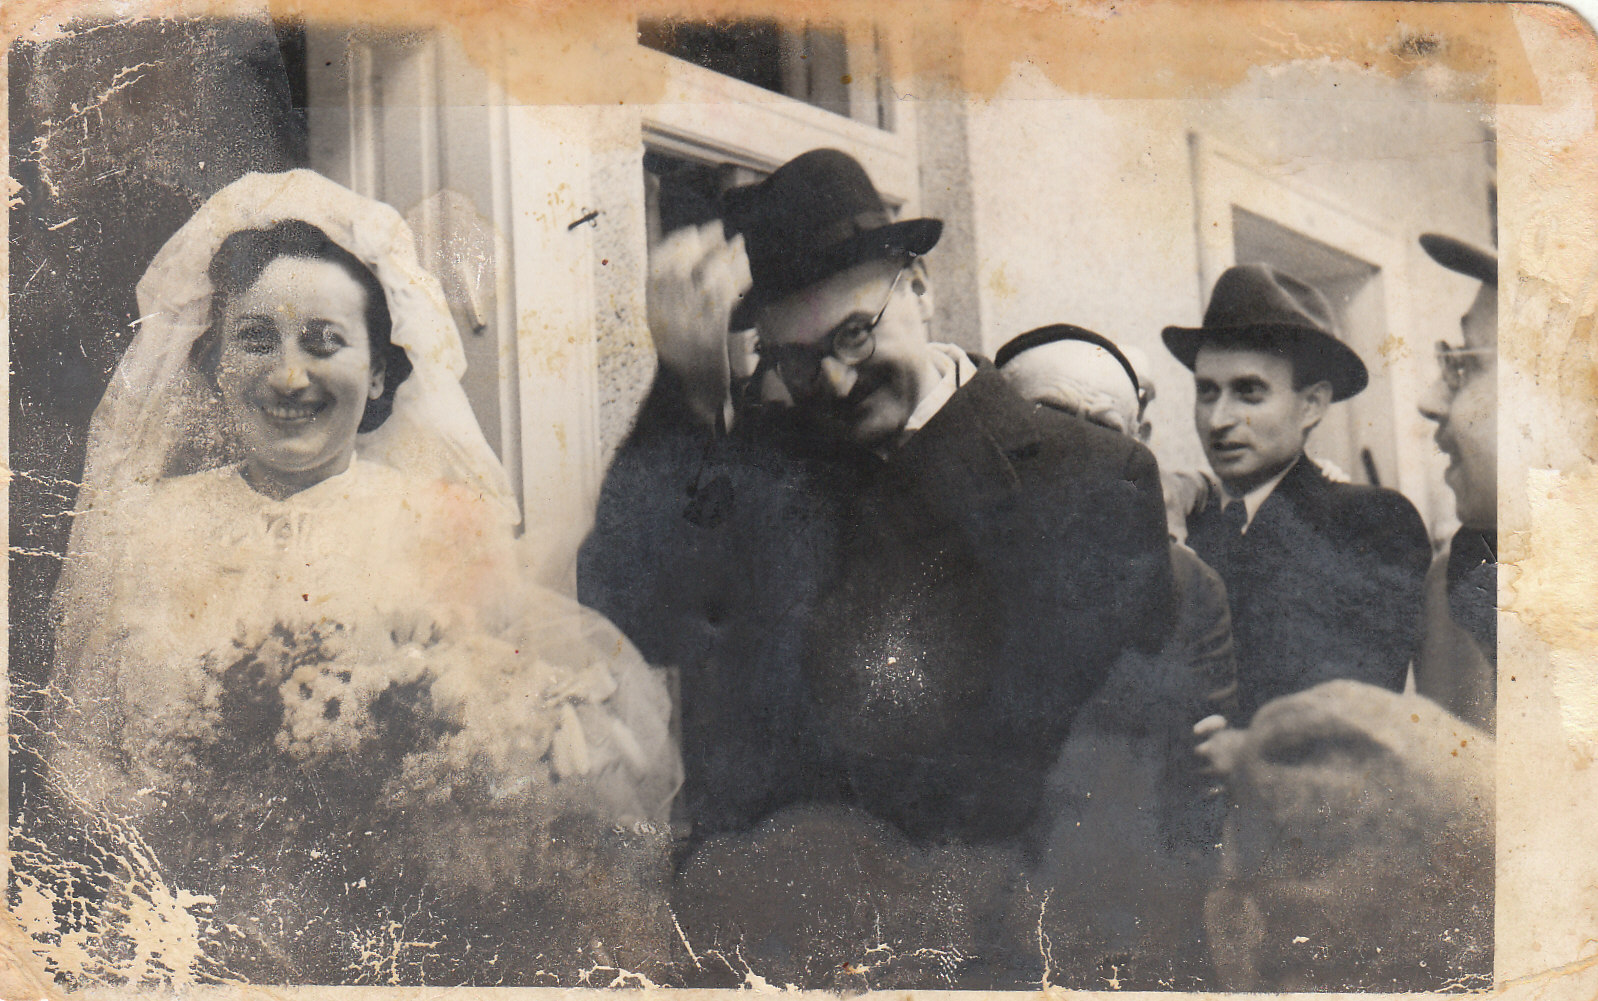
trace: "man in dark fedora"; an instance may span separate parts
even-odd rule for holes
[[[1494,895],[1493,740],[1463,723],[1492,731],[1496,594],[1496,256],[1449,237],[1426,234],[1420,244],[1439,263],[1480,283],[1461,323],[1463,342],[1438,344],[1438,381],[1419,403],[1422,414],[1437,423],[1437,444],[1451,458],[1447,475],[1462,525],[1448,550],[1435,559],[1425,584],[1425,633],[1415,665],[1416,695],[1404,695],[1338,680],[1271,703],[1245,728],[1218,727],[1198,749],[1230,800],[1221,875],[1204,907],[1221,989],[1252,992],[1315,989],[1436,990],[1440,985],[1492,979]],[[1305,942],[1314,942],[1315,960],[1305,963]]]
[[[1426,583],[1424,640],[1416,666],[1416,689],[1465,721],[1491,732],[1495,727],[1497,566],[1496,496],[1497,258],[1493,253],[1448,236],[1427,233],[1419,238],[1424,250],[1442,266],[1480,282],[1468,311],[1461,317],[1462,344],[1437,344],[1438,378],[1420,404],[1421,413],[1438,425],[1434,440],[1450,459],[1445,478],[1453,492],[1460,528],[1434,562]]]
[[[1304,452],[1307,439],[1332,405],[1364,390],[1369,376],[1360,357],[1337,337],[1332,310],[1319,290],[1268,265],[1253,264],[1231,267],[1218,279],[1200,328],[1167,327],[1162,334],[1167,348],[1195,374],[1195,424],[1207,458],[1224,487],[1223,495],[1189,517],[1187,543],[1223,577],[1230,598],[1238,667],[1240,724],[1266,702],[1334,678],[1351,678],[1399,691],[1418,643],[1416,624],[1430,548],[1424,525],[1412,504],[1394,490],[1332,482]]]
[[[989,363],[931,338],[931,284],[922,259],[941,235],[938,219],[892,220],[862,167],[840,151],[815,150],[727,198],[728,242],[719,223],[669,236],[652,254],[648,312],[661,368],[631,434],[612,463],[579,568],[581,599],[613,619],[652,661],[678,671],[686,780],[680,803],[703,863],[685,862],[685,876],[727,890],[732,869],[806,870],[772,885],[853,899],[867,853],[889,869],[913,852],[951,844],[1018,852],[1033,830],[1043,782],[1076,712],[1126,647],[1158,648],[1169,621],[1170,568],[1157,466],[1139,443],[1021,400]],[[825,941],[850,952],[837,962],[867,962],[838,928],[804,930],[813,913],[770,901],[743,910],[747,922],[795,925],[740,933],[777,951],[761,974],[831,986]],[[771,846],[816,844],[814,816],[795,822],[791,810],[827,804],[827,828],[858,824],[843,856],[812,867]],[[761,363],[749,389],[734,394],[726,355],[729,326],[757,328]],[[712,907],[701,921],[679,896],[685,926],[728,928]],[[968,942],[955,951],[1005,966],[990,948]],[[1015,962],[1036,962],[1036,946],[1015,939]],[[756,826],[756,841],[725,841]]]

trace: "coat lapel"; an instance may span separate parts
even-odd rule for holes
[[[922,466],[964,467],[981,474],[1016,484],[1011,454],[1041,440],[1031,420],[1032,406],[1020,398],[991,364],[979,359],[979,372],[950,398],[943,408],[895,454],[890,464]]]
[[[1029,420],[1030,407],[1011,390],[1000,374],[987,361],[979,361],[979,371],[968,384],[960,388],[927,424],[889,458],[885,470],[888,488],[917,499],[907,510],[940,522],[963,520],[1010,495],[1021,484],[1015,465],[1038,447],[1039,436]]]
[[[1246,531],[1235,537],[1226,525],[1219,500],[1189,520],[1188,544],[1225,579],[1235,608],[1248,603],[1253,584],[1262,572],[1261,560],[1282,550],[1285,537],[1291,546],[1293,536],[1302,530],[1306,511],[1317,507],[1326,482],[1318,467],[1306,456],[1302,456],[1257,510]]]
[[[1329,483],[1318,466],[1304,454],[1284,477],[1259,508],[1244,538],[1244,549],[1251,548],[1249,541],[1265,546],[1267,540],[1276,540],[1285,530],[1290,534],[1303,531],[1305,524],[1318,524],[1319,519],[1314,516],[1320,509]]]

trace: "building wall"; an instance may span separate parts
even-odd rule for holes
[[[649,388],[655,372],[655,355],[647,324],[645,296],[648,249],[640,114],[633,108],[601,112],[596,137],[593,184],[595,206],[603,209],[594,221],[596,246],[594,266],[597,320],[596,347],[599,412],[598,426],[603,468],[631,426],[632,419]]]
[[[984,347],[989,354],[1018,333],[1051,322],[1072,322],[1143,349],[1153,361],[1158,392],[1150,414],[1161,461],[1190,465],[1202,460],[1190,430],[1183,435],[1181,416],[1191,407],[1191,389],[1181,392],[1186,373],[1159,345],[1159,330],[1164,324],[1196,322],[1200,314],[1199,281],[1187,144],[1179,107],[1165,102],[1111,102],[1061,97],[1055,100],[1005,98],[969,106]]]
[[[1432,372],[1432,344],[1459,338],[1458,319],[1470,302],[1474,284],[1431,263],[1414,239],[1424,231],[1442,231],[1486,245],[1494,238],[1488,190],[1493,175],[1492,134],[1478,107],[1450,102],[1435,78],[1398,81],[1324,66],[1259,75],[1230,95],[1206,101],[1120,101],[1074,97],[1020,68],[996,98],[967,106],[982,345],[989,353],[1015,334],[1047,322],[1073,322],[1141,348],[1150,357],[1158,393],[1149,415],[1156,428],[1153,446],[1162,464],[1192,467],[1204,462],[1191,422],[1192,378],[1159,342],[1164,325],[1198,325],[1209,293],[1201,271],[1192,139],[1235,150],[1308,197],[1343,209],[1402,249],[1383,280],[1403,280],[1404,315],[1387,315],[1391,339],[1366,365],[1390,378],[1391,388],[1336,405],[1328,420],[1374,420],[1373,408],[1387,408],[1406,477],[1404,487],[1438,532],[1447,528],[1452,513],[1428,424],[1412,408]]]
[[[937,337],[989,354],[1022,330],[1048,322],[1076,322],[1143,349],[1155,377],[1154,448],[1164,465],[1196,468],[1204,461],[1191,425],[1191,376],[1160,345],[1159,332],[1167,324],[1197,324],[1209,285],[1233,250],[1200,234],[1199,217],[1230,219],[1215,200],[1237,196],[1236,176],[1259,178],[1259,202],[1289,198],[1297,215],[1284,223],[1314,238],[1317,212],[1346,216],[1343,250],[1379,265],[1390,337],[1364,353],[1379,378],[1355,401],[1335,407],[1311,452],[1337,456],[1358,477],[1358,436],[1375,440],[1385,482],[1399,481],[1439,533],[1448,528],[1451,507],[1428,426],[1412,409],[1432,373],[1431,343],[1456,335],[1471,283],[1434,266],[1414,243],[1428,229],[1488,243],[1493,235],[1486,188],[1492,178],[1491,133],[1475,107],[1449,103],[1433,78],[1398,81],[1325,67],[1260,74],[1235,92],[1202,102],[1084,98],[1064,93],[1022,65],[994,99],[972,100],[938,79],[894,100],[891,132],[862,124],[650,52],[641,55],[668,83],[668,97],[656,106],[491,108],[505,98],[468,70],[455,39],[366,41],[365,65],[348,37],[312,39],[312,163],[417,217],[419,233],[430,230],[426,208],[434,190],[450,188],[470,199],[494,237],[500,312],[480,334],[468,335],[470,394],[491,439],[540,507],[575,515],[584,511],[611,454],[629,427],[655,364],[643,302],[649,249],[643,155],[647,141],[759,172],[815,145],[838,145],[865,161],[891,201],[908,213],[942,217],[943,241],[930,257]],[[1217,195],[1194,150],[1228,150],[1256,172],[1235,175],[1230,189]],[[1381,248],[1347,247],[1347,232],[1370,233]]]
[[[916,115],[923,213],[944,220],[944,230],[938,246],[926,259],[934,297],[934,326],[940,338],[972,351],[982,351],[981,296],[979,286],[980,263],[977,255],[974,193],[966,103],[956,97],[947,96],[907,104],[898,113]]]

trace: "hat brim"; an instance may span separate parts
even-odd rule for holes
[[[760,311],[763,307],[856,265],[870,260],[889,259],[900,256],[925,254],[937,244],[943,229],[942,219],[918,218],[893,223],[853,235],[812,255],[803,271],[793,275],[779,288],[751,288],[736,305],[731,315],[729,329],[733,331],[750,329],[756,325]]]
[[[1169,351],[1190,370],[1195,368],[1197,354],[1206,344],[1256,341],[1265,349],[1275,348],[1291,355],[1297,373],[1314,381],[1325,381],[1331,384],[1333,403],[1358,394],[1369,385],[1369,371],[1357,353],[1336,337],[1316,328],[1286,324],[1255,324],[1239,326],[1187,328],[1171,326],[1162,330],[1162,340]]]
[[[1498,264],[1496,255],[1459,239],[1441,234],[1427,233],[1420,236],[1419,241],[1425,251],[1438,263],[1451,270],[1477,279],[1496,288],[1498,277]]]

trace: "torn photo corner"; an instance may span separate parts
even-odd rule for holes
[[[1597,679],[1592,648],[1598,191],[1598,39],[1576,11],[1554,4],[1415,2],[729,3],[185,5],[70,2],[4,10],[7,121],[8,819],[0,997],[162,995],[265,988],[292,996],[488,987],[829,992],[1495,993],[1541,1001],[1598,990]]]

